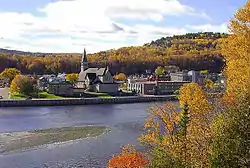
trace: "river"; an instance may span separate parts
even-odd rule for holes
[[[120,146],[127,144],[136,144],[138,149],[141,149],[137,142],[137,138],[141,134],[143,125],[147,116],[148,116],[147,109],[155,103],[141,103],[139,104],[125,104],[103,105],[68,106],[48,107],[33,107],[11,108],[0,108],[0,133],[22,131],[60,127],[91,125],[103,125],[111,127],[111,131],[101,136],[78,141],[69,142],[61,144],[55,144],[32,149],[24,151],[19,151],[0,155],[0,168],[64,168],[75,168],[79,167],[94,168],[105,168],[107,161],[111,158],[113,154],[120,152]]]

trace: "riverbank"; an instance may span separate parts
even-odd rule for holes
[[[0,153],[2,153],[31,148],[43,145],[47,145],[49,144],[66,142],[68,141],[82,139],[90,137],[95,137],[100,135],[104,133],[107,128],[108,127],[102,126],[85,126],[83,127],[74,127],[56,128],[40,130],[30,131],[24,132],[20,132],[6,133],[0,134]]]
[[[175,95],[159,95],[155,96],[134,96],[120,97],[100,98],[75,98],[55,99],[41,99],[21,100],[0,100],[0,107],[10,107],[29,106],[56,106],[77,105],[81,105],[102,104],[120,104],[148,102],[163,101],[173,101],[177,99]]]

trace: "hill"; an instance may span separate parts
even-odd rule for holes
[[[153,70],[158,66],[175,65],[180,67],[180,69],[185,69],[192,70],[190,69],[201,70],[206,69],[212,72],[219,72],[223,68],[224,62],[220,51],[221,41],[228,35],[217,33],[208,32],[206,33],[192,33],[170,37],[164,37],[138,47],[132,47],[134,46],[120,48],[116,50],[112,50],[104,51],[88,55],[90,66],[95,67],[100,67],[108,64],[113,72],[117,73],[119,72],[123,72],[127,74],[140,73],[144,73],[146,68]],[[64,72],[68,73],[80,71],[80,66],[81,54],[57,53],[58,54],[46,53],[34,53],[0,49],[0,71],[8,67],[15,67],[19,69],[24,73],[35,73],[39,74],[46,73],[53,73]]]

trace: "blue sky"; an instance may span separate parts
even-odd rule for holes
[[[126,46],[135,45],[140,45],[162,37],[177,34],[184,34],[190,32],[212,31],[217,32],[227,32],[227,24],[237,9],[243,6],[247,0],[211,0],[207,1],[201,0],[90,0],[6,0],[0,0],[0,20],[1,24],[0,31],[0,48],[8,48],[28,51],[49,52],[81,52],[85,46],[89,52],[93,52]]]

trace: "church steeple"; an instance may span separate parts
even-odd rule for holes
[[[82,56],[81,65],[81,72],[86,71],[84,70],[88,69],[88,65],[87,56],[85,48],[84,47],[84,52]]]

